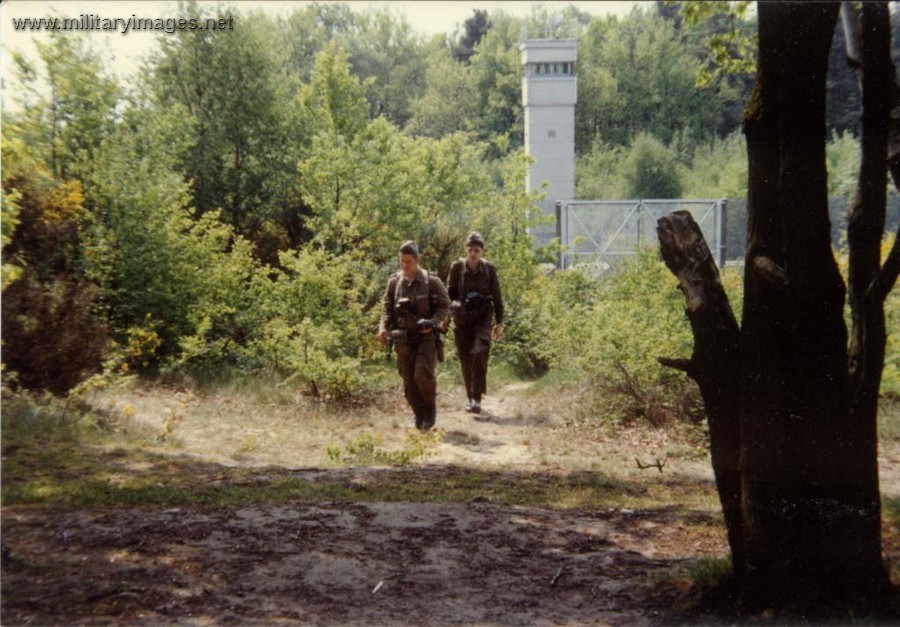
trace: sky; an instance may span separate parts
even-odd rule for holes
[[[10,92],[16,88],[14,66],[10,59],[12,51],[18,51],[33,59],[37,57],[34,40],[47,37],[43,32],[14,30],[13,19],[52,17],[76,18],[87,14],[107,19],[136,17],[141,18],[170,18],[176,16],[177,2],[86,0],[1,0],[0,5],[0,40],[2,47],[0,54],[0,75],[3,81],[3,106],[9,105]],[[618,0],[613,1],[531,2],[522,0],[466,1],[433,0],[425,1],[394,0],[371,2],[357,1],[344,2],[355,11],[364,11],[371,7],[387,7],[406,18],[413,29],[424,35],[451,33],[479,8],[490,12],[500,8],[507,13],[522,17],[530,15],[534,4],[542,4],[547,7],[573,5],[594,15],[625,15],[639,2]],[[122,32],[97,30],[90,32],[103,56],[109,60],[109,70],[125,82],[135,75],[142,59],[152,50],[159,32],[143,31]],[[264,1],[241,0],[227,4],[237,7],[242,14],[255,10],[262,10],[274,16],[286,16],[309,2],[274,0]]]

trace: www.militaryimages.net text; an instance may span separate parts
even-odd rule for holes
[[[234,30],[234,20],[233,16],[203,19],[191,18],[141,18],[134,14],[127,18],[109,18],[96,14],[80,14],[77,18],[50,17],[40,18],[12,18],[13,29],[17,31],[48,31],[52,30],[91,31],[119,31],[124,35],[134,31],[158,31],[172,34],[178,30]]]

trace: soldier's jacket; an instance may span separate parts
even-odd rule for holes
[[[497,270],[494,264],[484,259],[480,260],[477,268],[473,271],[468,268],[465,258],[460,258],[452,265],[448,279],[448,292],[452,301],[464,302],[467,294],[474,291],[479,292],[485,297],[491,299],[495,319],[498,324],[502,324],[504,317],[504,307]],[[488,317],[487,324],[491,323]]]
[[[419,319],[430,319],[440,327],[448,317],[450,301],[447,290],[439,277],[419,268],[415,278],[410,282],[404,278],[400,270],[390,277],[383,299],[380,329],[387,330],[399,329],[414,330]],[[408,298],[414,303],[412,315],[397,316],[395,307],[396,301],[403,298]]]

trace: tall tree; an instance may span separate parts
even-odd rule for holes
[[[475,9],[472,16],[466,19],[463,24],[463,32],[460,36],[459,40],[452,52],[453,58],[456,62],[468,63],[471,57],[475,52],[477,47],[491,27],[491,23],[488,14],[485,10]]]
[[[20,56],[16,59],[21,81],[26,85],[19,110],[4,116],[2,157],[3,215],[3,358],[6,368],[17,373],[19,384],[63,393],[100,366],[108,338],[106,325],[98,315],[98,290],[84,274],[85,256],[82,249],[84,220],[92,202],[89,194],[91,175],[99,169],[97,161],[116,125],[116,108],[120,95],[115,82],[103,73],[101,57],[89,48],[83,38],[53,30],[47,43],[37,45],[41,64],[33,66]]]
[[[402,128],[410,118],[410,103],[425,91],[425,66],[420,38],[411,28],[405,17],[396,14],[388,8],[371,9],[357,18],[358,25],[352,38],[346,38],[339,43],[349,51],[354,74],[364,79],[373,78],[368,84],[367,94],[372,110],[373,117],[381,115]]]
[[[491,16],[492,27],[482,41],[475,55],[471,58],[470,73],[476,87],[478,112],[475,127],[478,138],[484,141],[491,141],[498,137],[508,138],[504,148],[499,148],[494,152],[503,153],[521,147],[524,142],[524,114],[521,102],[521,83],[523,71],[520,61],[519,44],[521,23],[499,11]]]
[[[296,9],[287,19],[276,22],[274,31],[279,39],[279,45],[287,50],[287,67],[290,73],[298,76],[302,81],[307,82],[311,75],[317,55],[333,40],[341,43],[354,36],[356,29],[356,16],[347,4],[332,2],[321,3],[315,2]]]
[[[721,105],[728,95],[713,84],[698,90],[695,82],[702,63],[672,23],[652,13],[636,9],[622,21],[615,18],[593,19],[579,40],[579,98],[576,107],[576,143],[580,152],[588,152],[595,137],[616,145],[627,145],[638,132],[649,132],[668,144],[677,130],[689,132],[700,138],[710,138],[718,132]]]
[[[713,464],[728,529],[735,577],[746,601],[756,607],[802,607],[806,612],[849,611],[878,602],[890,583],[881,558],[880,505],[877,465],[877,394],[884,360],[884,301],[900,272],[900,245],[881,263],[890,103],[895,93],[887,3],[864,3],[860,20],[864,134],[859,196],[849,219],[850,297],[853,325],[849,338],[843,315],[846,289],[832,251],[828,209],[825,146],[826,81],[829,53],[840,3],[765,3],[759,3],[759,46],[757,78],[744,120],[749,166],[749,216],[742,325],[735,322],[700,233],[684,213],[661,219],[659,231],[665,262],[679,278],[696,340],[691,360],[665,362],[684,369],[699,383],[709,415]]]
[[[117,83],[103,71],[103,61],[99,54],[88,46],[85,39],[62,31],[50,31],[48,43],[37,43],[41,67],[36,67],[21,55],[15,55],[19,80],[26,87],[19,98],[22,112],[17,118],[17,130],[30,145],[36,156],[44,161],[53,176],[69,179],[81,178],[89,174],[92,162],[101,144],[114,130],[116,115],[116,107],[121,95]]]
[[[426,76],[426,90],[422,97],[411,103],[412,116],[404,130],[410,134],[439,138],[458,131],[469,131],[473,129],[477,100],[477,95],[469,67],[453,60],[446,46],[439,46],[429,52]]]
[[[295,119],[289,107],[292,88],[299,87],[283,76],[284,51],[275,49],[262,16],[240,20],[241,28],[220,31],[182,30],[162,40],[160,51],[150,65],[155,77],[152,88],[155,104],[163,109],[181,106],[193,124],[192,144],[179,155],[179,167],[192,185],[193,203],[199,213],[221,209],[223,218],[241,233],[254,239],[266,226],[266,222],[283,218],[283,212],[292,208],[290,184],[298,158],[297,141],[303,139],[302,122]],[[181,8],[185,16],[202,20],[206,18],[198,4],[189,2]]]

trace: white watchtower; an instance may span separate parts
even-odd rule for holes
[[[520,46],[524,68],[522,95],[524,110],[524,142],[526,154],[534,157],[535,163],[531,165],[526,182],[527,191],[540,190],[543,183],[547,181],[546,198],[539,203],[545,215],[555,215],[557,200],[571,200],[575,198],[575,106],[577,98],[577,85],[574,68],[577,57],[577,39],[543,39],[539,40],[525,40]],[[534,226],[532,232],[538,246],[547,245],[557,234],[556,224]]]

